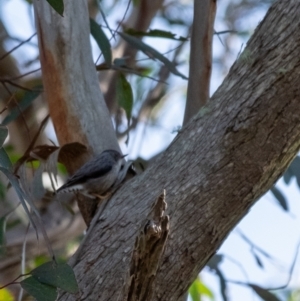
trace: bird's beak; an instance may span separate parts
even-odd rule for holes
[[[123,155],[120,157],[123,158],[129,155],[127,154]]]

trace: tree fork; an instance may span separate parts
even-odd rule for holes
[[[170,227],[171,231],[156,279],[156,285],[152,300],[180,300],[194,279],[210,257],[219,247],[228,234],[260,196],[262,196],[283,173],[299,150],[300,142],[300,90],[299,85],[300,63],[299,51],[300,47],[300,2],[294,1],[278,1],[273,5],[249,42],[246,49],[231,69],[229,74],[211,100],[178,134],[171,146],[142,174],[125,183],[116,193],[109,202],[101,220],[96,225],[88,243],[84,246],[82,260],[76,265],[75,270],[82,296],[91,300],[124,300],[118,289],[125,280],[131,259],[136,237],[142,221],[144,221],[156,195],[163,189],[168,190],[168,208],[166,213],[170,216]],[[58,300],[75,300],[75,296],[64,294]]]

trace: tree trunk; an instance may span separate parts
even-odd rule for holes
[[[227,77],[210,101],[179,133],[169,148],[142,174],[129,181],[113,196],[85,244],[79,256],[75,271],[81,292],[76,296],[63,293],[58,300],[142,300],[128,294],[128,288],[134,275],[130,268],[135,257],[135,242],[147,222],[149,213],[153,204],[165,189],[168,208],[166,212],[170,220],[170,233],[166,243],[166,247],[157,272],[153,274],[153,300],[180,300],[196,276],[219,247],[228,234],[247,212],[257,199],[264,194],[283,173],[297,153],[300,145],[300,59],[299,55],[300,43],[300,1],[278,1],[272,6]]]
[[[84,156],[64,162],[69,172],[72,173],[80,167],[90,157],[107,149],[113,149],[120,150],[109,113],[102,94],[100,90],[95,67],[92,58],[89,35],[90,31],[87,4],[85,0],[72,0],[64,1],[65,9],[63,18],[55,12],[47,1],[34,1],[35,19],[39,40],[40,58],[43,74],[43,84],[49,106],[49,110],[60,145],[72,142],[80,142],[88,147],[88,156]],[[88,224],[96,203],[89,199],[80,197],[77,202],[86,224]]]

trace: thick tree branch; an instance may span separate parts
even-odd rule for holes
[[[249,42],[247,48],[232,68],[228,76],[209,102],[178,135],[170,147],[144,173],[128,182],[113,196],[94,229],[93,233],[83,249],[82,259],[74,268],[80,288],[80,298],[84,300],[123,300],[122,292],[118,289],[124,282],[128,274],[136,236],[152,205],[154,199],[162,190],[166,189],[168,208],[167,213],[170,217],[170,233],[163,258],[157,275],[153,300],[180,300],[195,277],[232,229],[248,211],[258,198],[263,195],[282,174],[296,154],[300,146],[300,89],[299,85],[300,63],[299,51],[300,47],[300,3],[296,0],[275,2]],[[59,300],[77,300],[79,296],[63,294]]]
[[[210,81],[212,64],[212,44],[214,29],[214,24],[216,9],[216,0],[194,0],[194,16],[192,28],[191,43],[190,60],[189,79],[186,104],[184,119],[184,125],[196,114],[199,112],[200,108],[205,105],[209,98]]]

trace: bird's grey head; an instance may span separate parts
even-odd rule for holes
[[[125,157],[127,155],[123,155],[119,152],[115,150],[106,150],[102,152],[102,155],[106,155],[110,156],[116,161],[117,161]]]

